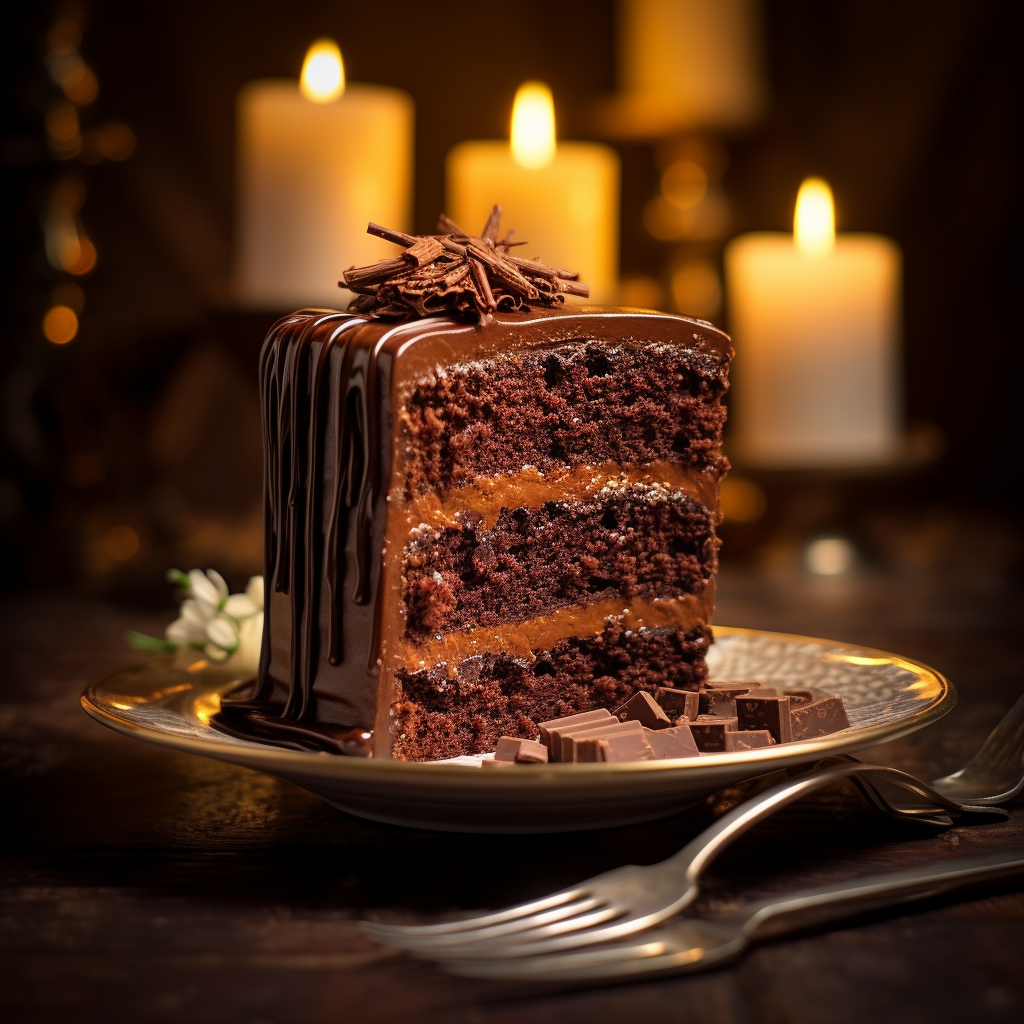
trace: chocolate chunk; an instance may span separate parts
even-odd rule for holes
[[[613,712],[614,716],[621,722],[630,721],[638,721],[643,726],[650,729],[662,729],[671,727],[672,721],[651,695],[645,691],[640,690],[636,693],[626,702]]]
[[[704,685],[704,690],[735,690],[746,692],[752,689],[761,689],[765,685],[760,681],[743,680],[733,681],[725,681],[717,680],[715,681],[707,681]]]
[[[816,694],[816,699],[793,708],[790,714],[793,740],[802,740],[837,732],[850,726],[843,699],[836,695]]]
[[[519,738],[514,737],[502,736],[498,741],[495,749],[494,760],[511,762],[515,761],[520,745],[523,741]]]
[[[691,733],[699,751],[704,752],[720,752],[725,750],[725,733],[737,730],[737,719],[715,716],[698,716],[696,720],[690,724]]]
[[[517,739],[513,752],[513,760],[517,763],[548,763],[548,748],[538,741],[525,739]],[[495,756],[496,760],[502,748],[502,742],[510,738],[504,737],[499,741]]]
[[[621,732],[599,739],[591,741],[596,745],[596,760],[606,762],[623,762],[647,760],[655,759],[655,755],[642,730],[639,734],[632,732],[627,733]]]
[[[777,691],[767,688],[756,682],[739,682],[737,683],[717,683],[711,685],[700,694],[700,714],[713,715],[723,717],[736,717],[736,697],[756,694],[763,695],[774,695]]]
[[[725,750],[728,752],[749,750],[767,747],[775,743],[769,730],[742,730],[744,731],[726,732],[725,737]]]
[[[514,766],[514,762],[506,760],[488,759],[483,759],[481,762],[481,766],[485,768],[510,768]]]
[[[681,718],[686,718],[691,721],[696,718],[699,713],[699,695],[696,691],[684,690],[667,687],[659,687],[655,692],[655,698],[657,702],[671,720],[675,721]]]
[[[823,691],[812,689],[786,689],[781,692],[791,698],[791,709],[808,704],[814,701],[821,699],[830,695]]]
[[[737,714],[740,730],[756,730],[767,729],[778,744],[792,741],[792,730],[790,718],[790,698],[786,696],[763,695],[765,696],[748,695],[736,698]]]
[[[549,758],[553,761],[559,760],[558,733],[560,729],[588,723],[594,723],[604,720],[614,720],[610,712],[606,709],[595,710],[545,722],[539,724],[540,741],[549,748]]]
[[[645,733],[646,739],[653,751],[656,759],[666,759],[696,757],[699,753],[690,728],[687,723],[666,729],[656,730],[650,730]]]
[[[567,732],[561,733],[559,760],[566,762],[597,760],[597,748],[593,746],[592,741],[615,735],[643,735],[643,727],[639,722],[633,721],[622,723],[613,720],[612,724],[608,725],[601,724],[586,726]]]

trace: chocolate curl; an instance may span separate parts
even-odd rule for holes
[[[589,289],[577,281],[578,275],[531,260],[510,256],[509,247],[524,244],[513,240],[512,231],[499,240],[501,208],[495,204],[479,238],[469,235],[443,213],[438,220],[439,235],[414,236],[370,222],[367,232],[404,247],[401,255],[369,266],[345,270],[340,284],[358,293],[348,309],[387,318],[427,317],[446,313],[475,319],[482,324],[488,321],[494,311],[529,311],[531,303],[559,305],[567,294],[588,296]]]
[[[483,241],[494,244],[498,238],[502,209],[499,205],[495,204],[492,209],[485,224],[480,236]]]

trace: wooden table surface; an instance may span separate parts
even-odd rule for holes
[[[294,786],[247,770],[162,749],[107,731],[84,715],[77,700],[87,681],[133,661],[121,638],[126,627],[159,633],[169,616],[81,598],[46,596],[5,601],[2,611],[4,674],[0,687],[4,768],[4,857],[0,1015],[6,1021],[187,1021],[191,1024],[390,1022],[713,1022],[1018,1021],[1024,1019],[1024,883],[1013,884],[759,947],[734,967],[701,975],[583,992],[531,994],[443,975],[371,943],[355,927],[362,915],[398,920],[500,905],[548,891],[624,862],[653,862],[677,850],[736,795],[727,793],[698,810],[638,827],[560,836],[473,836],[411,831],[350,818]],[[973,591],[939,581],[763,579],[729,570],[722,575],[718,621],[865,643],[924,660],[949,675],[961,694],[956,710],[932,728],[864,755],[929,778],[956,768],[971,755],[1022,689],[1021,603],[981,581]],[[934,862],[986,850],[1024,848],[1024,802],[1017,800],[1011,821],[938,831],[894,823],[869,812],[852,790],[838,789],[786,810],[748,835],[713,866],[700,907],[889,868]]]

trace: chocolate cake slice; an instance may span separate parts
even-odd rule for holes
[[[261,355],[266,471],[266,611],[263,655],[256,692],[250,700],[223,704],[220,727],[289,746],[421,761],[491,751],[502,736],[536,739],[540,722],[591,710],[617,708],[639,690],[702,687],[716,568],[719,479],[727,466],[719,450],[731,347],[726,336],[706,323],[652,311],[580,307],[493,312],[484,325],[441,316],[395,323],[363,314],[303,310],[276,324]]]

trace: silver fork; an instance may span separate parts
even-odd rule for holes
[[[409,950],[420,958],[439,960],[492,960],[546,955],[622,938],[658,924],[679,913],[698,896],[700,875],[720,852],[738,836],[785,805],[849,776],[877,808],[899,819],[934,825],[951,825],[950,814],[1007,816],[1002,809],[964,804],[951,800],[912,776],[891,768],[863,764],[850,757],[821,762],[810,773],[782,782],[731,810],[669,859],[650,866],[627,865],[599,875],[559,892],[493,913],[467,919],[426,926],[396,926],[362,921],[362,927],[378,941]],[[910,800],[894,801],[894,790]]]
[[[611,981],[687,973],[711,968],[737,959],[751,943],[889,906],[920,900],[973,884],[1024,873],[1024,853],[1018,851],[971,858],[957,858],[954,862],[890,873],[793,893],[743,905],[723,919],[679,919],[648,931],[632,939],[587,950],[496,962],[475,960],[442,962],[440,966],[446,972],[468,976],[521,981]]]

